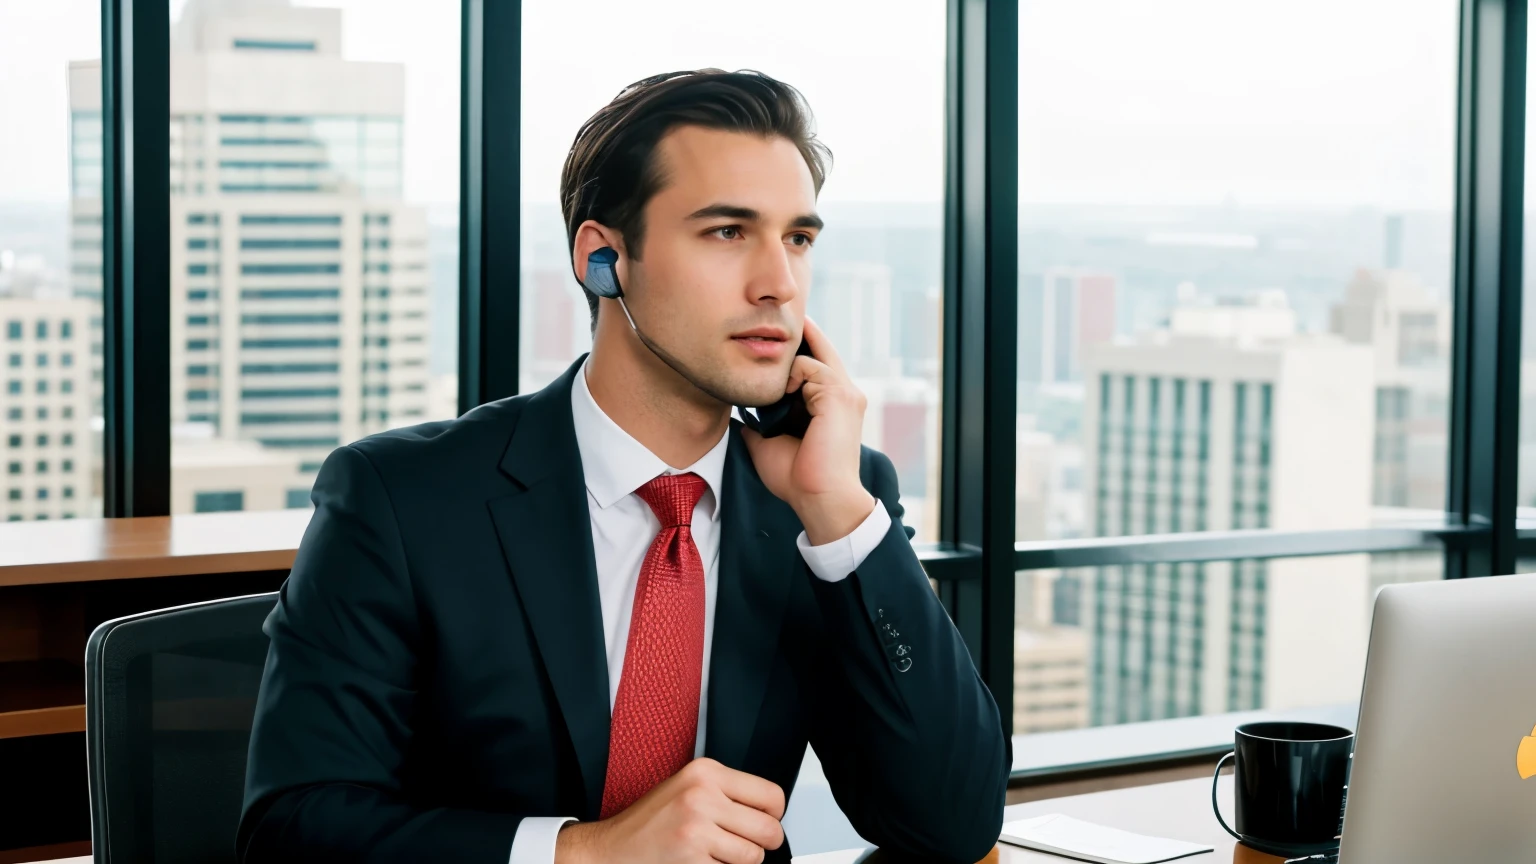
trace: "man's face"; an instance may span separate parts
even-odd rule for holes
[[[663,177],[662,189],[646,205],[640,261],[630,260],[625,285],[626,301],[640,331],[707,393],[731,404],[757,406],[770,404],[782,397],[803,325],[805,302],[811,275],[810,249],[820,229],[813,178],[802,155],[788,139],[684,126],[663,137],[656,154]]]

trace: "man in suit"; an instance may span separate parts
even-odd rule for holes
[[[997,839],[1011,752],[996,707],[911,549],[891,461],[859,443],[865,402],[826,337],[804,315],[812,248],[822,224],[814,209],[829,155],[811,133],[809,114],[796,90],[760,74],[704,70],[657,76],[632,85],[582,127],[563,170],[561,195],[576,278],[622,284],[622,300],[588,294],[594,321],[593,349],[544,390],[483,405],[457,419],[390,431],[339,448],[324,463],[311,496],[317,507],[266,629],[271,641],[252,737],[238,848],[243,860],[502,863],[789,860],[780,821],[808,742],[820,757],[837,801],[861,835],[885,848],[940,861],[977,861]],[[730,418],[731,405],[764,406],[799,391],[812,417],[802,436],[759,437]],[[613,249],[612,273],[593,273],[593,252]],[[794,354],[802,335],[815,357]]]

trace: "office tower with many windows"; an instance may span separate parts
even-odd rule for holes
[[[373,432],[426,419],[428,404],[429,273],[425,211],[402,202],[403,65],[343,60],[340,10],[290,7],[285,0],[189,0],[173,30],[170,104],[172,421],[208,424],[220,438],[251,441],[296,459],[309,478],[332,448]],[[100,165],[99,64],[94,61],[71,65],[76,247],[98,245],[77,259],[84,266],[97,261],[96,274],[77,275],[76,293],[99,295],[100,204],[93,185],[77,180]]]
[[[1300,335],[1283,295],[1272,292],[1246,303],[1192,303],[1173,310],[1169,328],[1133,344],[1102,344],[1086,349],[1085,452],[1089,517],[1098,536],[1248,529],[1312,530],[1365,527],[1370,519],[1374,369],[1370,350],[1329,335]],[[1082,598],[1078,616],[1090,639],[1091,723],[1101,724],[1237,710],[1319,704],[1348,697],[1357,685],[1365,645],[1368,565],[1365,555],[1325,558],[1104,567],[1060,579],[1057,586]]]
[[[1437,301],[1417,277],[1407,271],[1360,268],[1346,288],[1344,300],[1331,309],[1330,329],[1350,342],[1372,347],[1376,369],[1373,504],[1382,507],[1442,510],[1446,503],[1445,470],[1448,439],[1451,308],[1447,302]]]
[[[90,449],[92,444],[89,378],[89,322],[97,307],[85,299],[17,288],[0,293],[0,395],[0,466],[0,518],[11,521],[71,518],[101,514],[92,509]]]

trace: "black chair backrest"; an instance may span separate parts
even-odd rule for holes
[[[86,651],[86,716],[93,855],[96,864],[160,864],[236,862],[235,837],[240,813],[250,732],[269,641],[260,628],[276,603],[276,592],[193,604],[124,617],[100,624],[92,633]]]

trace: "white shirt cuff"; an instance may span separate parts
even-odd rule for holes
[[[520,823],[514,837],[508,864],[553,864],[555,859],[557,834],[566,823],[579,821],[571,817],[525,817]]]
[[[877,499],[871,512],[866,519],[847,536],[819,546],[810,545],[806,534],[803,530],[797,539],[797,545],[813,574],[822,581],[835,582],[843,580],[863,563],[864,559],[878,546],[891,526],[891,518],[883,504]]]

